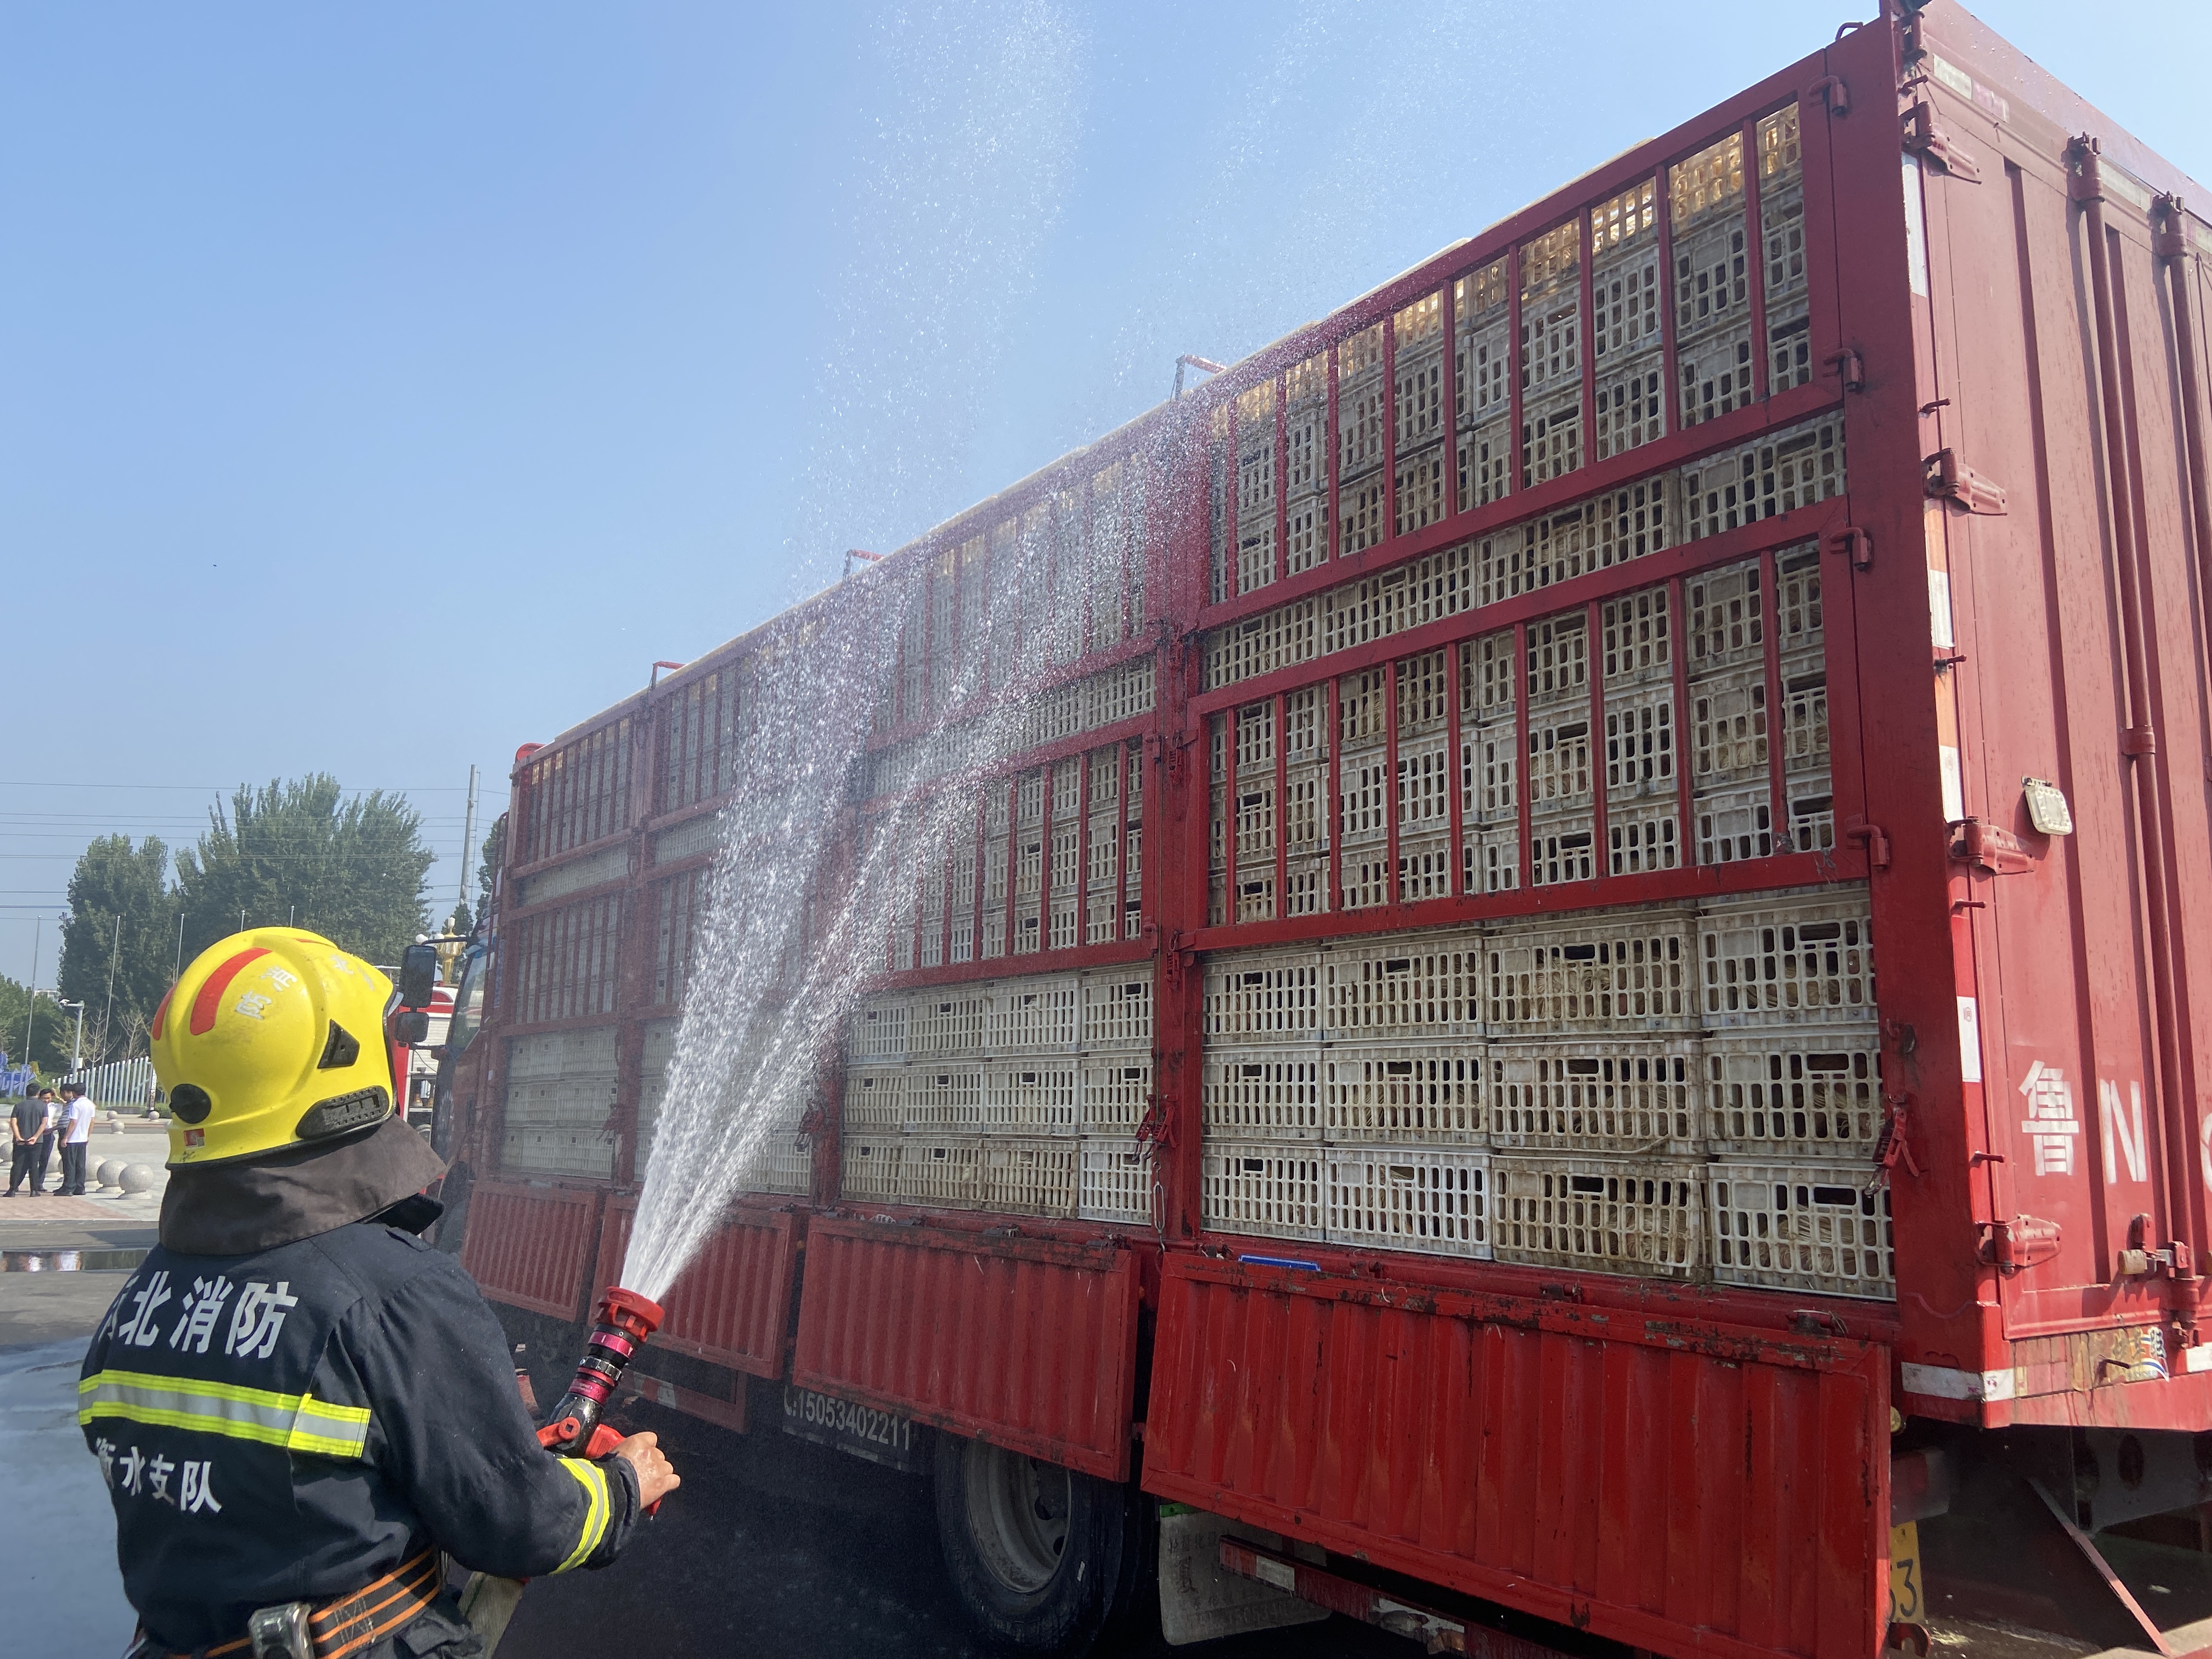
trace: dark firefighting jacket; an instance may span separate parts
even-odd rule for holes
[[[125,1284],[93,1339],[80,1380],[79,1422],[113,1500],[125,1590],[153,1641],[182,1653],[239,1638],[256,1607],[349,1595],[431,1544],[471,1568],[517,1578],[605,1565],[618,1553],[639,1510],[635,1473],[625,1461],[557,1458],[542,1448],[523,1407],[501,1328],[458,1262],[386,1219],[371,1218],[247,1254],[201,1256],[157,1247]]]

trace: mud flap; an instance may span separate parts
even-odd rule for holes
[[[1162,1634],[1170,1645],[1182,1645],[1236,1634],[1318,1622],[1330,1616],[1328,1610],[1278,1589],[1224,1571],[1219,1561],[1219,1540],[1230,1531],[1279,1552],[1323,1562],[1325,1554],[1316,1547],[1288,1542],[1276,1534],[1179,1504],[1164,1503],[1159,1507],[1159,1588]]]

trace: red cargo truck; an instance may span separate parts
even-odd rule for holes
[[[878,566],[518,759],[491,994],[455,1079],[459,1158],[474,1179],[463,1258],[532,1350],[556,1364],[623,1254],[706,890],[715,813],[744,761],[759,675],[805,670],[806,630],[839,607],[904,595],[852,831],[928,783],[905,763],[1004,549],[1048,547],[1042,610],[1079,639],[960,847],[903,899],[841,1060],[789,1114],[635,1370],[646,1396],[748,1433],[787,1429],[935,1477],[948,1564],[981,1621],[1036,1649],[1078,1649],[1160,1579],[1170,1633],[1206,1633],[1332,1606],[1446,1645],[1487,1640],[1485,1605],[1655,1652],[1862,1656],[1944,1619],[1995,1619],[2155,1646],[2144,1561],[2169,1592],[2200,1569],[2212,1335],[2198,1321],[2212,1123],[2202,1103],[2210,936],[2203,256],[2197,188],[1969,16],[1943,3],[1886,14],[933,532]]]

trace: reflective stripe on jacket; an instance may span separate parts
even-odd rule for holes
[[[519,1577],[604,1565],[617,1553],[638,1510],[635,1476],[625,1462],[559,1459],[543,1449],[520,1402],[501,1328],[457,1262],[398,1228],[371,1220],[241,1257],[187,1256],[158,1247],[125,1283],[90,1345],[80,1383],[79,1423],[112,1492],[125,1589],[149,1634],[183,1651],[238,1638],[255,1607],[349,1595],[431,1541],[471,1568]]]

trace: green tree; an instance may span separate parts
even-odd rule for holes
[[[64,1014],[50,994],[39,995],[34,1018],[32,1022],[25,988],[18,982],[0,975],[0,1053],[5,1053],[11,1066],[21,1062],[27,1021],[32,1037],[28,1057],[43,1075],[58,1075],[69,1070],[75,1016]]]
[[[178,899],[167,879],[169,854],[163,842],[151,836],[135,849],[129,836],[117,835],[95,838],[81,855],[68,887],[69,911],[63,923],[63,952],[58,982],[64,998],[84,1002],[87,1012],[85,1053],[89,1061],[143,1051],[144,1033],[173,975]]]
[[[503,854],[508,816],[503,812],[495,821],[482,844],[477,878],[477,915],[481,915],[489,906],[498,869]]]
[[[434,856],[421,842],[422,817],[403,797],[378,791],[346,799],[336,778],[319,772],[295,781],[276,781],[257,791],[240,786],[228,811],[212,808],[210,830],[176,859],[188,952],[201,950],[240,927],[294,924],[325,934],[348,951],[377,963],[396,963],[400,950],[427,928],[423,883]]]

